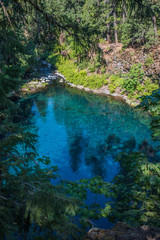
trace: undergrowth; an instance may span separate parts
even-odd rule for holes
[[[67,81],[76,85],[82,85],[91,89],[96,89],[100,88],[105,85],[109,87],[110,93],[114,93],[118,87],[122,94],[126,94],[129,99],[136,99],[144,95],[151,95],[153,90],[160,88],[157,82],[153,83],[151,78],[145,76],[144,72],[142,68],[142,64],[140,63],[132,65],[129,72],[124,74],[114,74],[110,75],[105,73],[105,69],[106,68],[102,67],[99,75],[96,72],[96,67],[90,64],[85,61],[85,64],[81,63],[79,64],[74,60],[64,58],[60,55],[56,54],[50,54],[47,59],[51,64],[55,65],[58,71],[63,74]],[[99,64],[98,66],[99,70],[100,68]]]

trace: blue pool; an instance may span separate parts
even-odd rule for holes
[[[96,175],[101,175],[106,181],[111,181],[118,171],[119,167],[117,162],[115,161],[117,154],[123,151],[131,151],[143,149],[143,151],[150,149],[153,144],[151,140],[150,132],[149,128],[150,118],[148,114],[132,108],[125,103],[117,100],[111,97],[101,96],[66,86],[64,83],[59,83],[55,81],[46,92],[38,93],[31,97],[30,101],[32,112],[30,119],[33,131],[38,135],[37,150],[40,156],[46,156],[50,157],[52,164],[58,166],[60,172],[61,178],[74,181],[84,178],[90,178]],[[111,225],[105,220],[97,222],[98,227],[108,227]],[[105,200],[101,197],[101,205],[104,206]],[[87,200],[92,202],[93,195]]]

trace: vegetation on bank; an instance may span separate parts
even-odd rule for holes
[[[60,73],[63,74],[67,81],[76,85],[82,85],[85,87],[92,89],[97,89],[102,87],[106,85],[111,93],[115,93],[118,88],[122,95],[127,95],[129,99],[137,99],[143,95],[151,95],[153,91],[159,88],[158,81],[154,81],[150,78],[145,76],[145,74],[142,68],[142,64],[140,63],[132,65],[128,73],[122,74],[123,73],[115,74],[110,74],[106,73],[104,68],[98,70],[98,67],[95,67],[96,63],[90,63],[88,60],[88,64],[85,59],[85,64],[81,63],[77,63],[74,59],[64,59],[61,55],[55,54],[50,54],[47,59],[50,63],[54,64]],[[86,66],[88,68],[82,68]],[[92,70],[94,67],[94,73]],[[96,72],[97,69],[99,73]]]

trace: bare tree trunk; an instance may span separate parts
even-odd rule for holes
[[[157,30],[156,17],[157,16],[153,15],[152,18],[154,29],[155,34],[155,38],[157,38]]]
[[[153,15],[152,15],[152,21],[153,21],[154,32],[155,32],[155,40],[157,38],[157,24],[156,24],[156,16],[155,16],[155,13],[153,12]],[[151,2],[153,4],[153,0]],[[153,10],[153,11],[155,11]]]
[[[126,0],[124,0],[122,1],[122,5],[123,11],[122,9],[123,13],[123,23],[124,23],[126,19],[126,14],[127,16],[126,11]]]
[[[109,44],[110,42],[110,23],[107,23],[107,40]]]
[[[114,17],[114,25],[115,39],[115,43],[118,44],[118,36],[117,23],[116,9],[116,0],[113,1],[114,5],[113,15]]]
[[[39,29],[39,25],[38,12],[36,10],[36,17],[37,31],[37,42],[39,39],[39,31],[40,33]]]

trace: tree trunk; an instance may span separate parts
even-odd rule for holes
[[[155,32],[155,39],[157,38],[157,24],[156,24],[156,16],[155,16],[155,13],[153,12],[153,15],[152,15],[152,21],[153,21],[154,32]],[[153,5],[154,1],[153,0],[151,2]],[[154,10],[153,11],[154,11]]]
[[[118,36],[117,23],[116,9],[116,0],[113,1],[114,5],[113,15],[114,17],[114,25],[115,39],[115,43],[118,44]]]
[[[126,18],[126,0],[124,0],[122,1],[122,5],[123,11],[122,9],[123,13],[123,24],[125,22]]]
[[[37,37],[37,43],[39,40],[39,31],[40,33],[39,29],[39,25],[38,12],[36,10],[36,18],[37,30],[37,34],[36,39]]]
[[[156,17],[157,16],[153,15],[152,18],[154,29],[155,34],[155,38],[157,38],[157,30]]]
[[[110,42],[110,23],[107,23],[107,40],[109,44]]]

